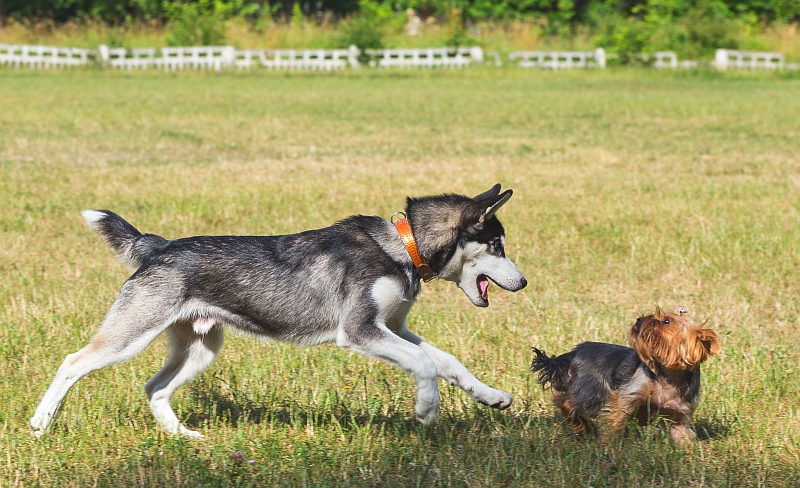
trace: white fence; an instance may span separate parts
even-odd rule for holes
[[[52,67],[57,68],[84,65],[88,64],[88,57],[91,51],[86,49],[45,46],[14,45],[0,44],[0,64],[18,67],[22,66],[51,68]]]
[[[127,49],[123,48],[109,48],[103,44],[98,49],[100,60],[103,64],[114,68],[127,69],[145,69],[151,67],[174,70],[189,68],[198,69],[212,69],[219,70],[223,68],[232,66],[235,58],[235,49],[230,46],[161,47],[161,57],[156,57],[156,48]]]
[[[231,67],[246,68],[261,66],[272,69],[297,69],[330,70],[357,66],[358,49],[352,45],[350,49],[314,50],[236,50],[231,46],[203,47],[169,47],[161,48],[161,57],[156,57],[156,48],[138,49],[111,48],[100,46],[99,52],[102,63],[115,68],[129,69],[153,67],[174,70],[189,68],[218,70]]]
[[[717,49],[715,55],[715,64],[716,68],[723,70],[730,68],[769,69],[784,69],[784,58],[783,54],[775,52],[757,52],[743,51],[724,49]]]
[[[606,66],[606,54],[603,48],[598,48],[593,51],[516,51],[509,54],[509,58],[512,62],[518,60],[518,66],[525,68],[547,68],[555,70],[559,69],[582,68],[596,67],[603,68]]]
[[[240,68],[248,68],[259,64],[267,69],[295,69],[328,70],[344,69],[348,66],[355,68],[359,67],[358,56],[358,49],[355,45],[347,49],[287,50],[252,50],[236,51],[236,58],[235,65]]]
[[[359,49],[355,46],[345,49],[317,49],[237,50],[231,46],[210,46],[149,48],[130,49],[99,46],[98,50],[42,46],[0,44],[0,64],[17,67],[56,68],[87,65],[95,61],[104,66],[121,69],[139,69],[154,68],[171,70],[196,69],[250,68],[259,66],[270,69],[290,69],[333,70],[359,67]],[[461,67],[484,62],[484,51],[479,47],[457,48],[380,49],[365,51],[372,59],[369,65],[383,67]],[[603,48],[592,51],[516,51],[509,54],[509,59],[520,67],[557,69],[605,67],[607,58]],[[783,54],[775,52],[754,52],[725,49],[718,49],[712,66],[722,70],[731,68],[768,69],[800,69],[796,63],[785,64]],[[656,68],[695,68],[709,65],[704,61],[679,61],[676,53],[669,51],[637,54],[638,58]],[[496,67],[502,65],[499,54],[494,50],[487,55]]]
[[[479,47],[465,47],[461,48],[432,48],[368,50],[367,54],[375,58],[372,64],[382,67],[463,67],[471,64],[483,62],[483,50]]]
[[[658,51],[651,53],[642,53],[638,55],[638,57],[655,68],[672,68],[674,69],[679,67],[678,58],[676,53],[671,51]]]

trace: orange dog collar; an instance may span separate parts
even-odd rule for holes
[[[390,220],[394,225],[398,232],[420,276],[424,282],[428,282],[436,278],[428,263],[420,253],[411,228],[406,216],[405,212],[397,212],[391,216]],[[394,220],[396,216],[402,216],[402,219]]]

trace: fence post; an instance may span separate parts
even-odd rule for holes
[[[728,65],[728,54],[726,49],[717,49],[715,53],[715,64],[716,68],[722,70],[726,70]]]
[[[100,56],[100,60],[102,65],[107,65],[109,62],[110,55],[108,46],[104,44],[102,44],[98,47],[98,51]]]
[[[348,49],[348,53],[347,57],[350,67],[355,69],[360,68],[360,64],[358,59],[359,51],[358,47],[355,45],[350,45]]]
[[[481,48],[476,46],[477,47],[474,47],[470,48],[470,58],[471,58],[473,62],[483,62],[483,52]]]
[[[597,48],[595,51],[595,57],[596,63],[599,68],[605,68],[606,66],[606,53],[604,49],[602,48]]]

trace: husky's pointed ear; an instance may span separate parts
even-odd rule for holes
[[[483,229],[485,221],[494,216],[498,209],[510,199],[513,193],[512,189],[505,192],[476,201],[466,209],[462,215],[462,227],[473,233],[477,233]],[[491,190],[479,196],[486,195],[490,195]],[[499,184],[492,189],[499,189]]]
[[[489,189],[489,190],[474,197],[473,196],[473,200],[477,201],[490,200],[494,200],[500,192],[501,186],[499,182]]]
[[[497,200],[489,207],[486,210],[483,214],[479,219],[479,223],[481,223],[485,220],[492,217],[497,211],[501,207],[510,199],[514,192],[510,189],[497,196]]]

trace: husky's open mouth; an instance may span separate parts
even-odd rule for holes
[[[483,300],[488,300],[488,291],[489,281],[487,276],[481,273],[477,278],[477,284],[480,295]]]

